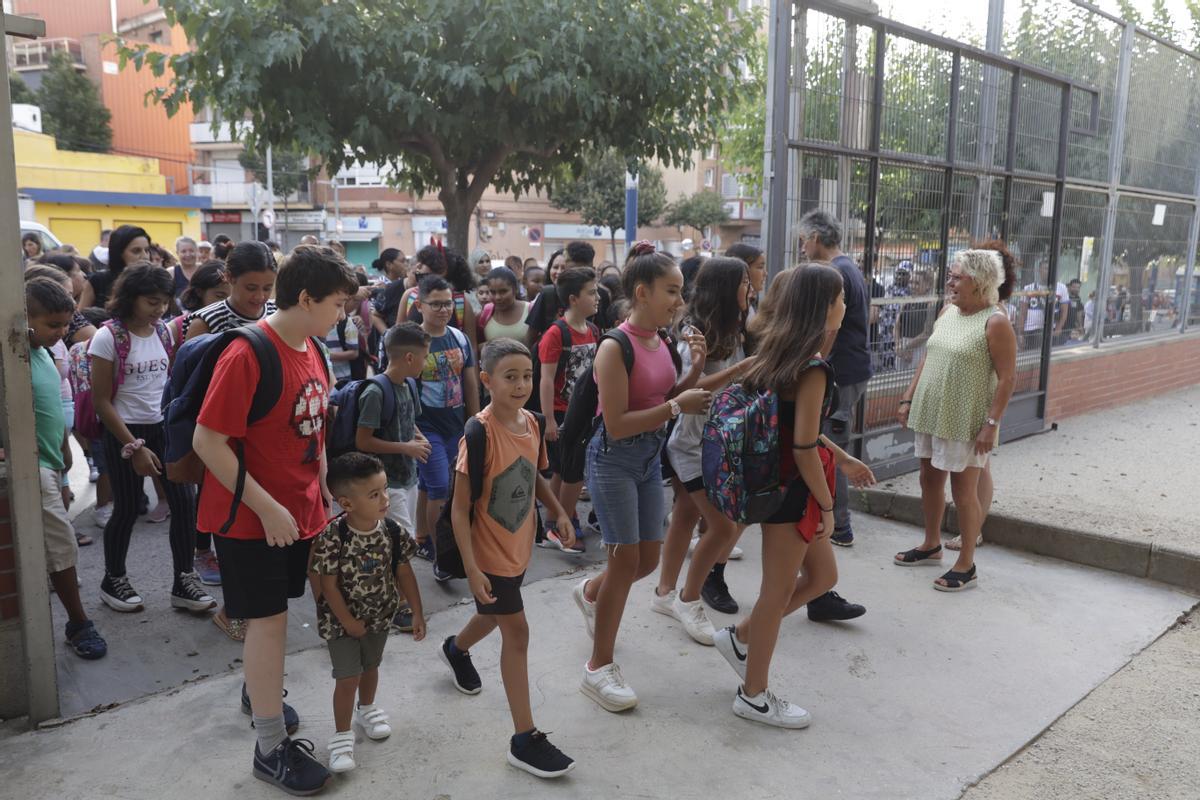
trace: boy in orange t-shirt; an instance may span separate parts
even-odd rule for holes
[[[535,540],[534,494],[555,517],[568,545],[574,540],[572,524],[540,471],[547,468],[547,455],[535,416],[523,408],[534,388],[531,355],[522,343],[501,337],[486,344],[480,356],[481,379],[491,395],[491,403],[475,417],[485,427],[487,446],[482,493],[472,510],[466,437],[460,442],[451,511],[452,527],[478,611],[457,635],[446,638],[439,653],[454,673],[455,687],[471,696],[481,691],[481,681],[471,662],[469,649],[499,627],[502,636],[501,674],[515,728],[508,755],[509,764],[543,778],[559,777],[573,768],[575,762],[560,751],[534,725],[529,696],[527,658],[529,631],[520,590]]]

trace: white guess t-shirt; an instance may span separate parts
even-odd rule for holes
[[[168,380],[169,358],[158,335],[152,332],[149,336],[143,337],[130,333],[131,348],[123,366],[124,378],[117,388],[114,406],[118,414],[126,424],[154,424],[162,422],[161,399]],[[112,362],[114,371],[113,382],[117,383],[117,359],[115,343],[111,330],[106,326],[102,326],[91,340],[88,351],[89,355]]]

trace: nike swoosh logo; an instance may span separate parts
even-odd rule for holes
[[[731,634],[730,636],[730,640],[733,652],[739,661],[746,661],[746,654],[738,650],[736,636]]]
[[[739,698],[749,707],[762,714],[767,714],[769,710],[769,705],[764,703],[760,706],[750,702],[745,696],[739,693]]]

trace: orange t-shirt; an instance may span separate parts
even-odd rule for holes
[[[487,446],[482,493],[475,506],[472,530],[472,547],[479,570],[489,574],[504,577],[515,577],[524,573],[530,561],[536,533],[533,509],[538,471],[549,468],[546,449],[538,434],[537,422],[531,411],[521,410],[528,427],[524,434],[516,434],[494,419],[490,405],[476,416],[487,432]],[[467,444],[464,436],[460,442],[457,463],[458,480],[467,481]]]

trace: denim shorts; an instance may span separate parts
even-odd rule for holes
[[[437,501],[449,499],[450,476],[455,467],[458,457],[459,443],[462,436],[461,431],[457,436],[451,437],[436,431],[422,431],[430,443],[431,451],[426,463],[417,462],[419,490],[426,492],[428,499]]]
[[[629,545],[644,541],[662,541],[665,533],[665,497],[662,483],[660,454],[666,438],[665,430],[649,432],[618,440],[606,436],[602,422],[588,445],[586,457],[586,482],[602,533],[602,542],[606,545]]]

